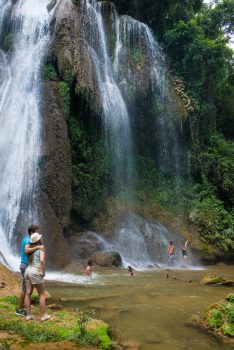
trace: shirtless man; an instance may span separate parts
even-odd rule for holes
[[[89,259],[87,265],[85,269],[85,273],[87,276],[91,276],[93,272],[92,269],[92,261],[90,260]]]
[[[168,256],[169,258],[168,265],[175,265],[175,255],[176,257],[175,251],[175,247],[173,242],[171,241],[170,241],[168,246],[167,249]]]

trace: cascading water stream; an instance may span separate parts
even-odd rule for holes
[[[113,5],[111,8],[112,14],[113,30],[115,31],[116,39],[114,59],[114,63],[115,71],[119,85],[123,87],[122,92],[124,97],[135,93],[134,85],[138,84],[135,77],[136,73],[133,68],[129,51],[132,50],[140,61],[143,57],[145,61],[143,70],[145,70],[145,76],[150,83],[150,87],[152,98],[158,106],[155,116],[155,130],[157,133],[156,141],[158,149],[157,156],[157,162],[160,167],[166,166],[171,168],[174,175],[180,177],[180,147],[178,141],[179,137],[176,125],[175,117],[178,113],[175,106],[170,90],[167,77],[167,72],[164,55],[161,48],[149,27],[143,23],[136,20],[128,16],[123,16],[119,17]]]
[[[104,133],[107,149],[111,156],[115,188],[115,194],[125,189],[130,194],[132,186],[132,140],[130,120],[126,104],[124,100],[114,76],[114,71],[108,50],[107,39],[105,31],[102,13],[105,2],[98,2],[95,0],[85,0],[83,3],[82,17],[83,31],[91,61],[93,62],[97,79],[97,83],[101,101],[101,107],[103,119]]]
[[[0,237],[1,241],[0,252],[0,261],[9,265],[13,269],[18,267],[18,259],[13,256],[14,234],[15,227],[19,214],[23,215],[30,221],[35,222],[37,218],[36,204],[34,196],[37,182],[37,166],[40,150],[40,67],[49,42],[49,31],[50,15],[47,10],[48,0],[19,0],[13,7],[10,20],[14,46],[13,51],[7,54],[0,50],[0,67],[1,71],[0,90],[0,165],[1,169],[0,176]],[[10,5],[11,1],[0,1],[3,6],[0,13],[0,28],[4,18],[4,9]]]
[[[107,119],[107,128],[112,128],[116,133],[116,120],[122,120],[112,118],[113,109],[111,105],[114,96],[109,93],[109,81],[114,82],[121,94],[121,101],[123,98],[128,109],[131,102],[136,103],[137,99],[135,92],[137,87],[143,83],[150,93],[152,102],[158,106],[154,116],[155,120],[154,128],[155,132],[154,139],[157,146],[157,153],[155,150],[155,159],[159,168],[166,168],[175,180],[175,192],[180,184],[181,152],[181,147],[179,143],[177,112],[171,93],[167,77],[165,60],[161,47],[157,42],[148,26],[128,16],[119,16],[113,3],[107,2],[86,1],[86,17],[88,13],[90,30],[89,35],[90,51],[97,75],[102,98],[102,103],[104,110],[104,115]],[[111,240],[113,249],[119,251],[125,264],[129,263],[135,267],[152,266],[166,262],[165,258],[160,260],[160,255],[166,254],[166,246],[173,237],[179,242],[179,238],[175,234],[168,231],[162,226],[158,224],[150,224],[146,236],[142,233],[140,220],[135,218],[134,214],[129,214],[126,218],[123,226],[115,231]],[[114,53],[110,55],[107,48],[111,45],[108,39],[113,41],[115,37]],[[137,69],[145,79],[142,83],[138,81],[138,75]],[[116,104],[118,118],[121,104]],[[111,137],[116,144],[116,139],[111,132]],[[135,54],[135,61],[139,61],[139,65],[133,63]],[[126,146],[123,142],[123,152]],[[103,12],[106,5],[107,12]],[[135,115],[130,115],[132,120]],[[151,247],[155,248],[153,253]],[[134,145],[138,143],[136,139]],[[106,20],[107,24],[103,25]],[[107,100],[109,104],[107,108]]]

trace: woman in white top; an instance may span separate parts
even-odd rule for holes
[[[31,303],[30,298],[34,287],[36,288],[39,296],[39,304],[41,315],[41,322],[48,320],[51,316],[46,314],[45,311],[46,302],[45,299],[45,291],[43,279],[45,275],[45,252],[39,249],[33,253],[29,255],[29,265],[25,272],[26,286],[26,290],[25,303],[27,315],[25,320],[33,320],[34,318],[31,313]],[[30,247],[35,247],[38,245],[42,245],[41,238],[42,236],[36,232],[31,235],[31,242]]]

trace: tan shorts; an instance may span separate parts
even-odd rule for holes
[[[40,284],[43,283],[43,273],[41,269],[39,267],[35,266],[28,266],[25,272],[25,277],[26,281],[29,280],[31,281],[32,285]]]

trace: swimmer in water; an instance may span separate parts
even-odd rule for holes
[[[128,275],[132,277],[133,276],[134,276],[133,270],[131,266],[128,266]]]
[[[85,275],[90,276],[91,276],[93,272],[92,269],[92,260],[88,260],[87,265],[85,269]]]

